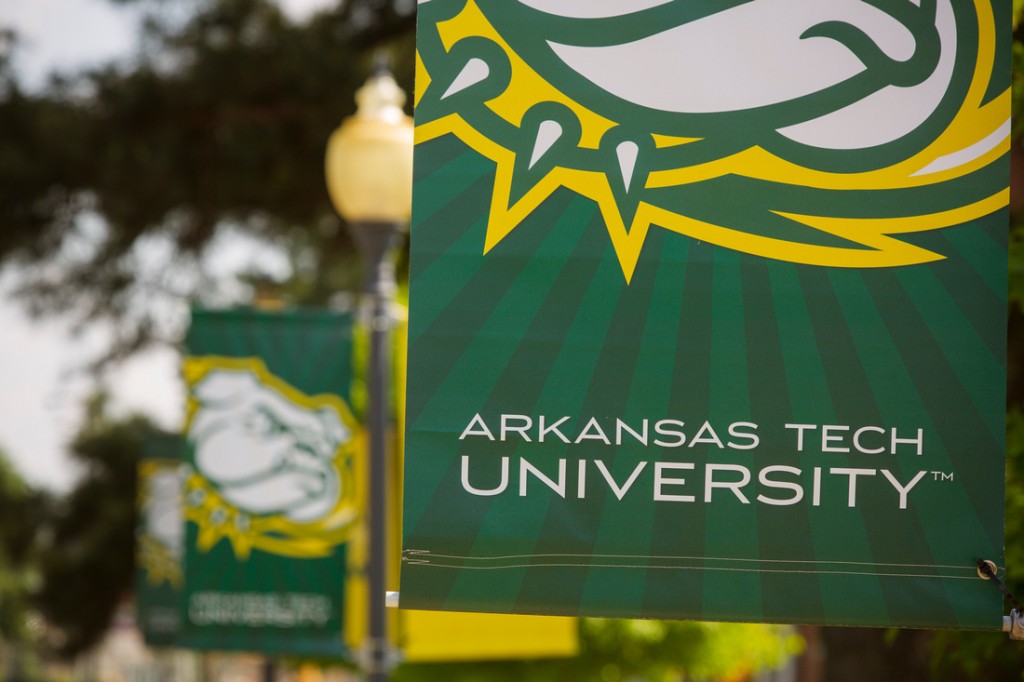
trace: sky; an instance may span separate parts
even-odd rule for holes
[[[106,61],[130,53],[135,44],[135,10],[127,10],[101,0],[0,0],[0,24],[15,27],[23,43],[14,63],[20,74],[30,84],[37,85],[44,82],[45,74],[52,69],[75,69]]]
[[[66,448],[81,422],[83,401],[93,385],[82,369],[106,347],[108,331],[95,328],[80,336],[72,335],[68,320],[31,320],[9,294],[17,282],[17,272],[8,267],[0,270],[0,447],[30,484],[59,492],[70,489],[77,475]],[[76,71],[89,66],[130,57],[137,44],[138,9],[118,6],[106,0],[0,0],[0,27],[14,27],[22,40],[14,64],[22,83],[30,89],[43,85],[50,70]],[[184,389],[179,373],[179,356],[173,348],[158,348],[133,357],[110,374],[107,381],[116,415],[141,411],[163,428],[173,430],[180,428],[183,415]],[[253,260],[269,261],[268,268],[280,267],[266,247],[228,236],[214,248],[213,265],[224,272],[241,270]],[[292,18],[299,19],[334,0],[281,0],[282,7]],[[184,302],[170,314],[188,320]]]

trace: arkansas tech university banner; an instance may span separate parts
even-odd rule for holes
[[[185,430],[189,470],[185,485],[186,555],[182,645],[196,648],[241,650],[320,656],[339,656],[345,653],[342,637],[347,547],[359,509],[358,429],[346,403],[351,377],[352,325],[350,315],[322,312],[197,311],[193,312],[184,370],[189,396]]]
[[[985,0],[751,1],[432,0],[419,3],[416,177],[412,234],[408,400],[401,602],[404,608],[929,627],[1000,628],[1001,594],[975,572],[978,559],[1002,563],[1009,44],[1009,2]]]

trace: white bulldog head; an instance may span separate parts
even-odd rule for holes
[[[188,435],[194,444],[195,467],[215,486],[222,497],[242,511],[253,515],[280,514],[295,522],[306,523],[321,519],[334,509],[341,497],[341,482],[334,461],[339,446],[350,439],[350,434],[337,412],[327,407],[311,410],[294,403],[247,371],[213,370],[193,386],[193,394],[198,404]]]

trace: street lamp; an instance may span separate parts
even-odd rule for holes
[[[373,682],[387,680],[390,661],[386,614],[387,495],[389,475],[386,450],[389,373],[388,342],[393,322],[390,310],[396,287],[392,252],[406,230],[411,210],[413,125],[402,109],[406,97],[386,67],[380,65],[356,94],[357,111],[334,131],[327,144],[325,167],[328,192],[336,208],[349,225],[364,263],[363,310],[370,315],[370,352],[368,372],[368,413],[369,457],[368,512],[369,518],[367,679]]]

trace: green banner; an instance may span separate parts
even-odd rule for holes
[[[1008,0],[877,0],[845,3],[671,0],[433,0],[418,5],[417,142],[411,248],[409,358],[401,603],[403,608],[887,626],[999,629],[1002,612],[1000,590],[976,574],[979,559],[1002,564],[1010,28]]]
[[[136,590],[137,621],[147,646],[173,646],[180,630],[180,605],[183,582],[183,567],[184,522],[181,495],[183,476],[182,454],[184,443],[180,436],[169,434],[154,434],[147,437],[138,468]]]
[[[184,373],[189,392],[185,429],[189,470],[185,485],[186,555],[182,644],[194,648],[244,650],[268,653],[339,657],[347,653],[342,640],[347,547],[360,506],[358,428],[346,401],[351,380],[352,320],[348,314],[321,312],[195,311],[186,343]]]

